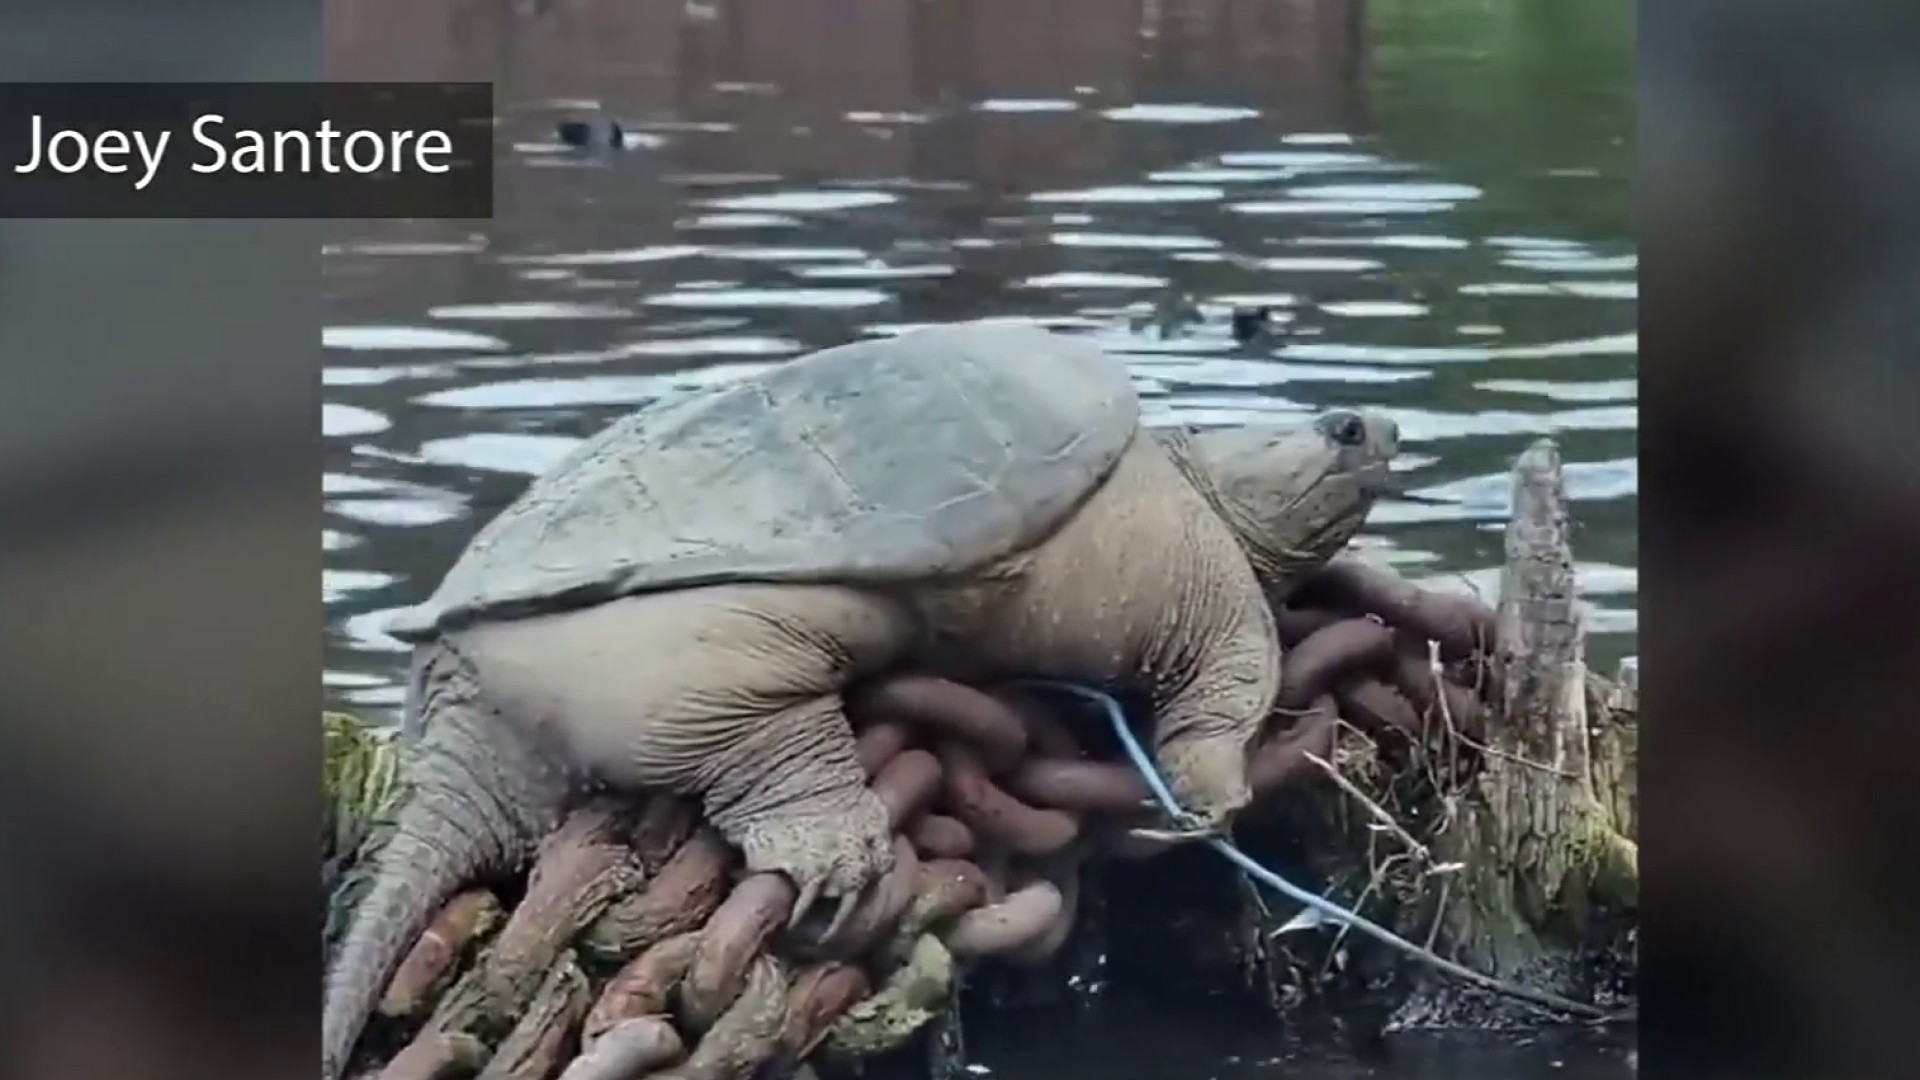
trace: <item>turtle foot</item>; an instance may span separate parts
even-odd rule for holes
[[[1156,750],[1166,779],[1183,812],[1173,826],[1181,832],[1215,836],[1229,831],[1233,817],[1250,803],[1252,796],[1248,780],[1248,749],[1245,741],[1228,735],[1206,738],[1178,738],[1165,741]]]
[[[871,791],[862,788],[852,797],[828,807],[786,808],[771,812],[745,826],[739,841],[749,872],[777,872],[786,875],[798,890],[789,925],[797,924],[817,902],[835,902],[838,908],[826,934],[830,939],[854,912],[863,896],[893,868],[893,845],[886,807]]]

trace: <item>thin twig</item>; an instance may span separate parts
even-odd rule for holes
[[[1429,674],[1434,680],[1434,698],[1442,719],[1450,743],[1463,744],[1480,752],[1566,779],[1578,781],[1580,777],[1566,770],[1487,745],[1461,732],[1454,723],[1441,682],[1443,669],[1439,656],[1439,644],[1429,640]]]
[[[1420,843],[1374,800],[1363,792],[1330,763],[1310,751],[1301,751],[1304,758],[1319,768],[1343,791],[1363,806],[1374,820],[1396,836],[1424,863],[1430,861],[1430,855],[1425,845]]]
[[[1442,876],[1441,891],[1424,944],[1429,950],[1434,948],[1446,912],[1450,894],[1452,875]]]

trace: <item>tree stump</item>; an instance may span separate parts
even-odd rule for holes
[[[1637,905],[1637,848],[1628,835],[1633,827],[1631,714],[1618,710],[1631,695],[1619,687],[1607,687],[1602,700],[1592,701],[1569,535],[1569,518],[1560,451],[1544,438],[1525,451],[1516,463],[1489,692],[1498,723],[1489,725],[1477,772],[1465,791],[1450,798],[1453,821],[1433,841],[1437,861],[1458,864],[1439,904],[1438,935],[1459,962],[1489,974],[1586,1001],[1596,996],[1592,960],[1618,945],[1607,939],[1615,922],[1598,916]],[[1539,1019],[1532,1005],[1493,999],[1455,984],[1435,985],[1410,999],[1394,1023],[1397,1028]]]

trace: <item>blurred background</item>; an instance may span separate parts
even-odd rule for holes
[[[928,323],[988,316],[1028,317],[1093,337],[1130,361],[1153,420],[1206,425],[1365,404],[1392,415],[1404,434],[1401,486],[1420,497],[1379,506],[1362,541],[1370,555],[1447,587],[1493,592],[1513,455],[1542,432],[1564,440],[1598,664],[1631,651],[1636,623],[1636,268],[1628,201],[1634,144],[1632,5],[1468,0],[555,0],[521,4],[420,0],[399,13],[368,0],[328,0],[328,65],[334,78],[490,78],[501,125],[492,222],[334,222],[325,251],[326,592],[330,627],[326,685],[341,706],[375,712],[398,704],[405,652],[378,627],[394,607],[422,600],[475,529],[576,440],[667,390],[722,382],[803,351]],[[619,122],[632,149],[584,153],[555,139],[566,119]],[[1243,344],[1229,332],[1234,309],[1270,306],[1269,333]]]

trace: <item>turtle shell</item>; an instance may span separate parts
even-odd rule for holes
[[[985,320],[937,326],[818,351],[717,389],[663,400],[618,420],[563,458],[477,533],[427,602],[397,614],[387,630],[415,642],[458,626],[582,606],[640,592],[733,582],[896,582],[959,574],[1042,541],[1105,480],[1139,428],[1139,402],[1124,364],[1089,341],[1021,322]]]

